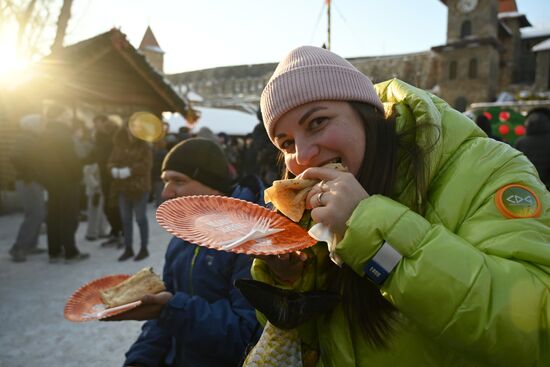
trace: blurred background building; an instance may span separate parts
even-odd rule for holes
[[[195,130],[207,127],[215,133],[243,136],[250,132],[258,121],[256,116],[261,92],[277,65],[273,63],[219,67],[172,74],[164,74],[164,53],[151,27],[147,27],[139,47],[135,48],[118,28],[63,48],[57,38],[50,54],[45,57],[0,100],[0,193],[13,189],[13,170],[8,159],[18,122],[22,116],[43,111],[44,104],[51,100],[71,107],[75,117],[89,124],[95,114],[106,114],[121,123],[135,111],[149,111],[165,120],[171,132],[185,126]],[[525,14],[519,13],[515,0],[440,0],[447,8],[447,35],[445,44],[435,45],[430,49],[406,54],[348,58],[348,60],[375,82],[398,78],[440,96],[460,111],[472,110],[472,118],[482,113],[490,120],[493,132],[509,144],[524,133],[523,118],[534,107],[550,107],[550,29],[534,29]]]
[[[442,45],[434,45],[431,49],[407,54],[384,56],[349,58],[350,62],[376,82],[395,77],[437,94],[461,111],[465,111],[472,102],[495,102],[504,91],[515,97],[521,93],[535,95],[547,92],[550,88],[550,29],[542,30],[535,29],[523,30],[531,25],[525,14],[519,14],[515,0],[439,0],[447,6],[447,42]],[[199,94],[203,100],[202,105],[212,107],[227,107],[250,111],[257,108],[261,91],[276,67],[276,63],[222,67],[166,75],[180,94],[193,93]]]

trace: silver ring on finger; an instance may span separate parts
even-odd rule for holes
[[[319,187],[322,192],[324,192],[328,191],[327,185],[326,184],[324,180],[323,180],[319,183]]]

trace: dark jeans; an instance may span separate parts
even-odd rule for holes
[[[147,247],[149,234],[148,223],[146,215],[146,209],[149,194],[146,192],[136,199],[131,199],[126,197],[124,193],[119,193],[119,205],[120,213],[122,218],[124,235],[124,245],[127,250],[132,249],[133,233],[133,215],[135,214],[139,230],[141,242],[141,248],[146,249]]]
[[[44,188],[36,182],[24,182],[18,179],[15,184],[18,195],[24,211],[24,219],[20,226],[13,249],[24,253],[36,247],[38,243],[38,239],[41,226],[45,219],[46,211],[44,200]]]
[[[110,190],[111,180],[101,176],[102,181],[101,183],[101,187],[104,199],[103,204],[103,210],[109,224],[111,228],[110,235],[117,236],[122,234],[122,223],[121,216],[117,201],[111,199]]]
[[[48,187],[47,216],[47,220],[48,250],[50,257],[55,257],[60,256],[62,248],[64,251],[65,258],[71,258],[77,255],[79,252],[75,244],[75,234],[78,228],[80,207],[80,192],[78,184],[71,185],[61,185],[53,187]]]

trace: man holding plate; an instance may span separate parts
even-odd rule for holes
[[[170,242],[166,253],[163,278],[167,291],[143,297],[141,306],[106,320],[149,320],[143,325],[141,334],[126,354],[125,366],[237,366],[242,363],[248,346],[256,342],[261,332],[261,327],[256,320],[255,311],[233,285],[236,279],[249,278],[252,259],[246,255],[200,247],[175,237]],[[184,141],[173,147],[163,161],[161,176],[165,184],[162,194],[164,199],[195,195],[218,195],[229,196],[258,203],[262,202],[263,186],[251,187],[233,186],[229,175],[228,162],[221,149],[213,142],[205,139],[193,138]]]

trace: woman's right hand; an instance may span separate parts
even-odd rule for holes
[[[293,284],[302,274],[305,262],[308,258],[308,255],[304,252],[297,251],[295,252],[278,255],[258,255],[256,257],[264,261],[272,273],[281,283],[288,284]]]

